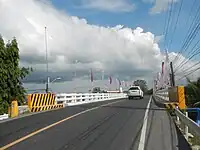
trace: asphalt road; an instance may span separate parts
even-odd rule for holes
[[[70,150],[127,150],[138,149],[138,144],[140,140],[141,131],[143,126],[144,115],[146,110],[147,104],[149,101],[150,97],[146,97],[142,100],[116,100],[70,107],[58,110],[34,115],[2,123],[0,123],[0,147],[11,144],[8,149],[15,150],[65,150],[63,149]],[[99,107],[94,109],[90,110],[90,108]],[[100,105],[105,105],[100,107]]]

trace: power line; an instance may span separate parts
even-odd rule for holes
[[[182,49],[183,53],[185,50],[185,53],[188,49],[193,40],[194,40],[200,29],[200,21],[193,30],[188,37],[187,42],[184,42],[187,44],[183,44],[187,46],[183,46],[185,47]],[[180,59],[181,58],[177,59],[180,60]]]
[[[192,15],[191,15],[196,2],[196,0],[193,2],[192,8],[190,10],[189,16],[186,22],[186,26],[187,26],[189,22],[189,18],[190,19]],[[176,60],[180,55],[182,51],[182,47],[181,46],[179,53],[178,51],[178,55],[174,58],[173,62],[175,63]],[[183,42],[184,44],[187,38],[187,34],[188,35],[190,30],[193,23],[192,22],[187,32],[184,40]],[[194,20],[193,19],[193,21],[194,21]],[[183,46],[183,45],[182,44],[182,46]]]
[[[169,25],[171,18],[170,20],[172,13],[172,11],[174,0],[172,0],[170,7],[169,14],[168,18],[166,18],[165,27],[166,27],[165,30],[165,35],[164,33],[165,37],[164,39],[165,47],[166,49],[168,45],[167,44],[167,39],[168,35]],[[169,2],[168,3],[169,5]]]
[[[200,61],[198,62],[184,70],[183,71],[185,74],[186,72],[186,71],[190,70],[196,66],[200,65]]]
[[[183,47],[185,47],[181,50],[184,52],[184,51],[186,52],[189,48],[192,42],[195,38],[199,32],[200,30],[200,16],[197,24],[196,22],[196,27],[194,27],[192,32],[190,32],[190,34],[187,39],[186,42],[185,42]],[[198,47],[195,51],[194,47],[196,47],[198,45],[199,41],[197,41],[195,45],[194,45],[192,49],[194,49],[193,53],[191,54],[192,57],[189,58],[190,61],[191,59],[192,58],[198,54],[198,49],[199,51]],[[189,62],[186,60],[189,60],[185,58],[178,66],[176,69],[178,69],[179,65],[180,67],[184,61]],[[193,54],[195,53],[196,51],[196,54]],[[181,58],[177,59],[180,60],[180,59]]]
[[[197,68],[191,71],[187,74],[177,80],[178,81],[182,79],[195,72],[199,70],[200,70],[200,67]]]
[[[186,64],[193,58],[199,54],[200,54],[200,47],[196,48],[188,57],[188,59],[186,59],[182,60],[180,64],[175,68],[175,72],[182,68],[185,64]],[[199,43],[200,41],[198,41],[193,48],[196,47],[197,43]]]
[[[169,48],[168,46],[169,50],[172,43],[175,31],[176,31],[177,26],[180,14],[181,14],[181,12],[183,4],[183,0],[181,0],[181,4],[179,8],[178,13],[175,24],[174,30],[173,30],[171,39],[169,43]]]
[[[196,16],[194,16],[193,20],[187,32],[186,31],[186,35],[182,45],[180,49],[180,50],[176,56],[173,61],[174,63],[178,60],[180,59],[178,58],[183,50],[184,50],[184,48],[190,35],[191,31],[190,31],[193,25],[195,20],[197,20],[197,15],[198,17],[197,13],[198,15],[197,11],[198,13],[200,6],[196,12]],[[195,0],[192,5],[192,6],[190,10],[189,16],[186,22],[186,26],[187,26],[192,15],[192,11],[193,12],[196,1],[197,0]]]
[[[193,39],[194,39],[199,31],[200,28],[200,24],[199,23],[196,25],[196,27],[193,28],[193,29],[188,37],[188,39],[183,48],[183,50],[185,50],[186,51],[190,44],[190,45]],[[199,17],[200,18],[200,16]],[[198,21],[199,21],[199,20]],[[195,25],[194,26],[195,26]]]
[[[195,65],[190,66],[186,69],[179,73],[184,74],[183,76],[186,76],[184,75],[192,71],[191,69],[194,68],[194,67],[199,65],[200,63],[200,61],[194,64]],[[176,76],[178,74],[177,72]],[[195,67],[195,69],[196,69],[196,68]]]
[[[188,58],[189,57],[193,55],[194,54],[196,54],[194,53],[198,51],[200,46],[199,47],[195,49],[195,47],[199,44],[200,40],[198,40],[192,48],[190,52],[188,52],[187,56],[188,54]],[[185,61],[189,60],[185,58],[185,59],[180,62],[179,66],[175,67],[177,68]]]

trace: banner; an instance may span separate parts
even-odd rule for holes
[[[162,76],[164,73],[164,62],[162,62]]]
[[[112,84],[112,77],[110,75],[109,79],[109,83]]]
[[[125,83],[125,87],[128,87],[127,80]]]
[[[125,81],[123,81],[121,82],[122,86],[125,86]]]
[[[164,86],[166,87],[170,86],[170,65],[169,56],[167,50],[166,51],[166,57],[164,70],[165,70],[163,78],[164,78]]]
[[[119,84],[119,86],[121,86],[121,82],[119,78],[118,80]]]

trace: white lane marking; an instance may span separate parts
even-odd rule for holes
[[[146,136],[147,124],[148,120],[148,116],[150,105],[152,98],[152,96],[151,96],[148,103],[147,108],[145,112],[144,119],[143,120],[143,124],[141,132],[140,140],[139,143],[138,150],[144,150]]]

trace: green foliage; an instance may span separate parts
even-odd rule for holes
[[[7,109],[10,104],[11,104],[12,100],[16,100],[21,104],[24,102],[25,90],[22,85],[21,79],[22,80],[23,79],[30,73],[31,69],[27,68],[20,68],[19,65],[19,58],[20,60],[19,54],[19,50],[17,42],[15,38],[10,42],[9,42],[5,45],[4,41],[0,36],[0,114],[7,112],[8,109]]]
[[[140,86],[140,87],[144,93],[146,93],[148,89],[147,84],[148,83],[144,80],[136,80],[136,82],[135,80],[133,84],[136,86]]]
[[[153,89],[150,89],[146,91],[146,94],[151,95],[153,94]]]
[[[197,81],[192,81],[188,78],[187,77],[188,84],[185,88],[186,98],[186,105],[189,107],[200,107],[200,79],[199,77]]]
[[[100,87],[94,87],[92,91],[92,93],[100,93],[101,91]]]
[[[105,93],[107,92],[103,90],[102,91],[100,87],[95,87],[92,89],[92,93]]]

